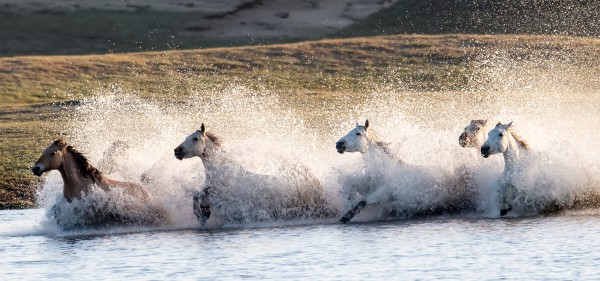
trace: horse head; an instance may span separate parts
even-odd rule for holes
[[[470,124],[464,128],[464,132],[460,135],[459,139],[459,143],[461,147],[473,147],[480,148],[485,142],[487,138],[486,132],[486,128],[487,120],[472,120]]]
[[[194,157],[196,156],[201,157],[205,157],[207,152],[207,148],[220,146],[220,139],[215,135],[211,133],[206,132],[204,124],[202,122],[200,130],[197,131],[188,136],[178,147],[174,149],[174,154],[177,159],[181,160]]]
[[[498,123],[488,134],[488,138],[485,142],[481,147],[481,152],[484,158],[486,158],[494,154],[507,152],[510,144],[509,135],[510,134],[509,129],[512,125],[512,122],[511,122],[507,124]]]
[[[369,122],[370,121],[366,120],[365,125],[360,125],[357,123],[356,127],[349,132],[336,143],[336,149],[338,153],[342,154],[345,152],[359,152],[363,153],[367,151],[369,143]]]
[[[67,146],[66,141],[59,139],[52,143],[49,147],[45,149],[40,157],[37,161],[31,171],[37,176],[41,176],[45,172],[58,169],[62,166],[65,161],[65,150]]]

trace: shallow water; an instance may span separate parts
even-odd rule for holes
[[[593,212],[547,217],[516,219],[480,219],[467,217],[438,217],[414,220],[403,220],[342,225],[334,222],[325,222],[303,225],[279,225],[206,230],[198,228],[157,230],[132,228],[100,229],[81,231],[50,231],[39,226],[43,213],[40,209],[19,211],[0,211],[0,270],[4,280],[91,279],[191,279],[214,280],[250,279],[271,280],[294,279],[340,280],[374,278],[378,280],[410,279],[479,280],[520,279],[587,280],[596,279],[600,253],[596,249],[600,239],[600,218]]]

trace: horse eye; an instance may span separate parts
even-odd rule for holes
[[[355,135],[359,136],[363,135],[359,132]]]
[[[499,136],[502,137],[505,135],[503,133],[499,133]]]
[[[54,156],[56,155],[56,152],[53,152],[49,155]]]
[[[194,141],[198,141],[199,139],[199,137],[194,137],[193,139]]]
[[[480,129],[478,126],[476,129],[475,127],[475,131],[479,131]]]

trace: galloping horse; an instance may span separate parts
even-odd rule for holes
[[[338,153],[342,154],[346,152],[359,152],[365,155],[365,157],[370,157],[374,156],[383,158],[387,160],[391,160],[399,166],[403,166],[406,164],[400,159],[391,154],[387,143],[379,140],[369,127],[369,122],[367,119],[364,126],[357,123],[355,128],[349,132],[336,143],[336,149]],[[377,203],[380,196],[379,195],[384,192],[383,188],[376,186],[376,190],[367,195],[365,199],[360,201],[340,219],[340,222],[345,223],[349,222],[352,218],[368,205],[371,204]]]
[[[134,183],[117,181],[107,178],[97,169],[90,164],[87,158],[73,147],[68,144],[64,140],[60,139],[53,142],[43,153],[32,169],[32,171],[35,175],[40,176],[44,173],[53,170],[58,170],[62,177],[64,185],[63,190],[63,195],[67,202],[71,202],[74,200],[80,200],[84,196],[90,194],[97,187],[106,192],[115,189],[121,189],[124,195],[129,196],[137,202],[146,205],[151,201],[152,197],[150,193],[143,187]],[[123,216],[118,216],[113,219],[121,221],[126,219]],[[106,218],[111,216],[105,216],[97,213],[98,217]],[[162,217],[162,213],[157,215]]]
[[[245,169],[235,161],[229,158],[225,152],[221,150],[221,139],[212,132],[207,132],[203,123],[200,129],[189,136],[174,151],[175,157],[180,160],[195,157],[200,157],[205,168],[205,183],[201,191],[193,196],[193,209],[201,224],[204,225],[211,215],[210,207],[215,207],[223,215],[224,220],[237,221],[241,219],[258,220],[304,218],[321,218],[333,214],[324,197],[323,190],[319,182],[305,167],[298,165],[287,168],[286,175],[280,176],[272,176],[253,173]]]
[[[465,147],[472,147],[480,149],[487,139],[487,132],[490,130],[487,126],[487,120],[471,120],[471,123],[465,127],[464,131],[459,138],[459,142],[460,146]]]
[[[335,144],[338,153],[353,152],[359,152],[363,154],[368,181],[366,185],[368,190],[363,195],[364,199],[360,201],[341,218],[340,222],[347,223],[366,206],[386,202],[392,203],[383,207],[391,207],[390,213],[395,216],[416,215],[427,215],[451,212],[460,212],[471,209],[473,204],[471,195],[461,177],[450,173],[440,166],[418,165],[408,164],[392,154],[387,143],[380,140],[373,132],[367,119],[364,126],[359,124]]]
[[[499,196],[500,208],[500,215],[504,216],[513,208],[509,202],[514,195],[515,197],[516,189],[512,182],[520,164],[521,156],[522,152],[528,152],[530,148],[527,142],[525,141],[511,130],[513,121],[507,124],[498,123],[488,134],[488,139],[481,148],[481,152],[484,158],[487,158],[491,155],[499,153],[503,154],[505,162],[503,177],[500,184]]]

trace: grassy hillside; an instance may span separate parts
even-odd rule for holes
[[[412,89],[442,89],[459,88],[465,81],[464,67],[476,49],[468,46],[477,39],[465,36],[451,35],[447,36],[409,36],[385,37],[366,39],[334,40],[259,47],[243,47],[187,51],[152,52],[124,54],[75,56],[29,57],[0,58],[0,76],[0,104],[15,104],[49,102],[81,98],[98,88],[117,83],[123,88],[137,92],[144,96],[156,96],[163,92],[184,96],[198,87],[208,89],[228,84],[235,80],[269,89],[296,89],[310,91],[348,91],[367,86],[361,85],[361,81],[381,79],[383,73],[392,70]]]
[[[334,34],[335,37],[348,37],[399,34],[435,34],[458,33],[481,34],[555,34],[585,36],[600,36],[600,1],[562,0],[494,0],[487,1],[455,0],[442,1],[430,0],[400,0],[391,6],[360,21]]]
[[[196,30],[194,23],[198,18],[202,18],[204,14],[197,12],[175,12],[140,9],[136,11],[117,11],[86,9],[68,11],[43,10],[31,13],[22,13],[0,10],[0,43],[0,56],[31,55],[51,55],[137,52],[141,51],[208,48],[208,47],[259,44],[267,40],[228,40],[208,38]],[[285,41],[294,41],[292,37]],[[268,42],[279,42],[273,39]]]
[[[71,107],[78,105],[77,100],[97,94],[100,90],[114,85],[143,97],[173,103],[183,100],[196,90],[214,90],[238,83],[246,86],[273,91],[281,95],[305,95],[326,97],[373,90],[374,85],[401,85],[406,91],[447,91],[464,90],[472,77],[475,64],[494,50],[506,50],[516,59],[524,59],[561,53],[574,55],[568,63],[597,64],[596,56],[600,50],[600,40],[588,38],[534,36],[444,35],[406,35],[318,41],[293,44],[186,51],[176,51],[103,55],[0,58],[0,208],[33,207],[36,178],[28,171],[48,141],[62,134],[60,124]]]

